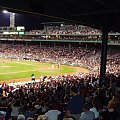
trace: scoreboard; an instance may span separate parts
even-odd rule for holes
[[[25,27],[23,26],[18,26],[14,28],[6,27],[0,27],[0,32],[1,34],[10,35],[24,35],[25,33]]]

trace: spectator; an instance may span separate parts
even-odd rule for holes
[[[89,110],[93,112],[94,112],[95,116],[95,120],[99,120],[99,108],[98,104],[94,99],[92,102],[93,107]]]
[[[80,120],[94,120],[95,119],[95,115],[94,112],[90,111],[89,112],[90,108],[89,105],[85,104],[83,108],[83,113],[81,115]]]
[[[17,118],[17,120],[25,120],[25,116],[22,114],[20,114]]]
[[[11,116],[13,120],[16,120],[17,116],[18,118],[20,106],[20,101],[18,100],[16,100],[14,104],[11,106],[12,110],[11,112]]]
[[[49,119],[50,120],[57,120],[59,115],[60,115],[61,112],[55,108],[53,107],[55,106],[50,106],[50,110],[47,110],[49,111],[45,113],[45,117],[46,115]]]
[[[71,96],[72,96],[68,102],[68,114],[69,112],[70,116],[72,116],[77,120],[79,120],[80,115],[82,111],[84,103],[84,99],[82,98],[83,97],[78,94],[78,89],[76,87],[72,87],[71,90]]]

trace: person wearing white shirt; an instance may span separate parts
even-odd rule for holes
[[[99,118],[99,111],[96,111],[98,110],[94,107],[89,110],[93,112],[94,112],[95,116],[95,119]]]
[[[47,117],[51,120],[57,120],[58,118],[58,114],[59,116],[61,112],[57,110],[50,110],[44,114],[47,116],[49,116]]]
[[[99,117],[99,111],[97,103],[94,99],[92,102],[93,107],[89,110],[93,112],[94,112],[95,116],[95,119],[98,119]]]
[[[49,119],[50,120],[57,120],[59,115],[62,113],[58,110],[54,109],[54,107],[52,108],[47,112],[45,114]],[[51,105],[51,107],[52,107],[52,106]]]
[[[83,113],[82,111],[81,116],[79,120],[95,120],[95,116],[94,112],[90,111],[90,106],[87,104],[85,104],[83,108]]]

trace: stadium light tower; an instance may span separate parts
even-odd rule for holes
[[[10,27],[13,28],[15,27],[15,13],[9,12],[7,10],[3,10],[3,13],[6,14],[10,14]]]

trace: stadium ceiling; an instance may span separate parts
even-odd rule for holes
[[[50,22],[51,21],[53,21],[54,18],[55,19],[59,21],[65,21],[80,24],[86,25],[97,28],[101,29],[105,26],[106,28],[107,26],[110,31],[119,31],[120,33],[120,0],[0,0],[0,9],[8,9],[12,12],[20,12],[43,16],[46,19],[43,19],[43,22],[48,22],[48,18],[47,20],[48,17]],[[51,18],[51,20],[49,19]]]

